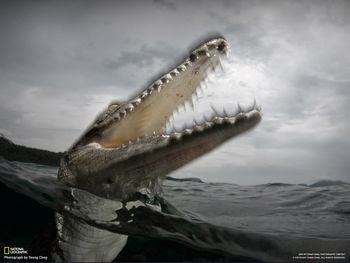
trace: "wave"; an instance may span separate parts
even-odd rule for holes
[[[183,182],[191,182],[202,183],[204,182],[200,179],[195,177],[181,178],[176,178],[168,176],[167,175],[166,180],[172,181]]]
[[[0,158],[0,181],[13,190],[30,198],[52,210],[75,217],[97,227],[110,231],[129,235],[136,240],[166,240],[170,247],[173,241],[188,249],[199,251],[203,254],[211,252],[211,259],[222,258],[227,261],[242,260],[290,261],[297,253],[311,251],[327,252],[331,250],[350,254],[349,205],[350,188],[348,183],[321,187],[312,187],[284,184],[272,184],[253,186],[242,186],[222,183],[218,184],[204,182],[193,184],[183,184],[184,180],[165,180],[163,186],[164,197],[157,197],[157,201],[162,205],[162,212],[155,211],[146,205],[129,210],[117,210],[118,218],[116,218],[116,209],[121,206],[119,202],[99,197],[85,191],[60,184],[56,179],[57,168],[41,165],[7,161]],[[11,195],[7,194],[7,202],[11,202]]]
[[[350,185],[350,183],[344,182],[345,181],[335,180],[321,180],[319,181],[318,181],[314,183],[309,185],[309,187],[325,187],[329,186],[346,185]]]

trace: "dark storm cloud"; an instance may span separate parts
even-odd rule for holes
[[[170,10],[176,10],[176,8],[175,4],[169,1],[163,0],[153,0],[154,3],[162,7],[166,8]]]
[[[217,100],[222,104],[230,103],[231,99],[240,101],[245,93],[249,97],[256,96],[263,109],[263,121],[256,130],[229,143],[209,156],[179,171],[176,176],[199,176],[211,181],[227,181],[248,184],[278,181],[287,182],[310,182],[324,178],[348,180],[349,162],[348,151],[350,144],[348,134],[350,130],[349,107],[350,59],[347,55],[350,38],[350,1],[200,1],[147,1],[0,1],[0,29],[2,37],[0,44],[0,130],[16,142],[32,146],[62,151],[66,149],[112,99],[124,99],[138,91],[180,61],[189,50],[207,37],[223,35],[230,42],[231,48],[227,72],[215,80],[215,96],[211,94],[210,100]]]

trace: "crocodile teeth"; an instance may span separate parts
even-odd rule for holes
[[[173,138],[177,140],[181,139],[182,135],[183,134],[175,132],[173,133],[172,133],[170,137]]]
[[[131,112],[134,108],[135,107],[131,104],[127,104],[125,107],[125,109],[127,112]]]
[[[182,64],[183,65],[178,66],[177,69],[179,72],[184,72],[186,70],[186,66]]]
[[[183,64],[185,67],[189,67],[191,64],[192,63],[188,60],[183,63]]]
[[[177,76],[179,73],[180,72],[176,69],[174,69],[174,70],[170,72],[170,75],[173,77]]]
[[[169,83],[172,79],[172,76],[169,74],[167,74],[161,78],[162,83],[167,84],[165,83]]]
[[[205,122],[203,126],[205,127],[203,128],[209,128],[213,126],[213,123],[211,122]]]
[[[224,119],[220,117],[215,117],[214,122],[217,124],[222,124],[224,120]]]
[[[192,130],[190,129],[185,129],[184,134],[190,135],[191,133],[192,135]]]
[[[154,82],[153,86],[157,86],[162,85],[162,81],[160,80],[158,80]]]
[[[141,103],[142,99],[141,101],[141,98],[137,98],[131,103],[135,106],[136,106]]]
[[[240,104],[237,104],[237,112],[238,114],[243,112],[243,111]]]
[[[147,95],[148,97],[148,92],[146,89],[141,95],[141,99],[144,99]]]
[[[125,117],[126,115],[126,111],[121,111],[119,112],[120,116],[121,117]]]

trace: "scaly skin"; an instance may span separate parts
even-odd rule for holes
[[[98,196],[118,201],[123,201],[127,200],[136,193],[141,193],[151,200],[159,193],[161,180],[172,171],[209,152],[229,139],[249,130],[258,124],[261,118],[260,111],[254,103],[251,108],[231,116],[224,116],[214,115],[204,122],[178,132],[165,133],[165,126],[178,107],[192,100],[202,81],[207,77],[207,72],[220,64],[220,58],[226,54],[228,47],[227,41],[222,38],[216,38],[204,44],[192,52],[184,62],[154,83],[147,89],[143,91],[134,98],[124,103],[113,103],[96,120],[92,125],[82,136],[66,153],[62,160],[58,176],[58,180],[68,185],[88,191]],[[92,226],[68,216],[57,213],[56,217],[57,239],[57,247],[51,256],[58,261],[112,261],[123,248],[127,241],[127,236],[106,231]],[[153,209],[161,209],[156,204]]]

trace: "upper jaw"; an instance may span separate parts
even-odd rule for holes
[[[164,135],[166,126],[169,120],[179,107],[188,102],[193,103],[201,83],[206,79],[208,72],[221,65],[220,62],[221,57],[225,56],[228,50],[228,44],[226,40],[222,38],[218,38],[207,42],[191,52],[191,54],[178,66],[160,78],[147,88],[126,103],[111,104],[106,111],[101,114],[93,124],[73,147],[74,148],[92,143],[97,143],[104,148],[118,148],[145,137],[153,135]]]

